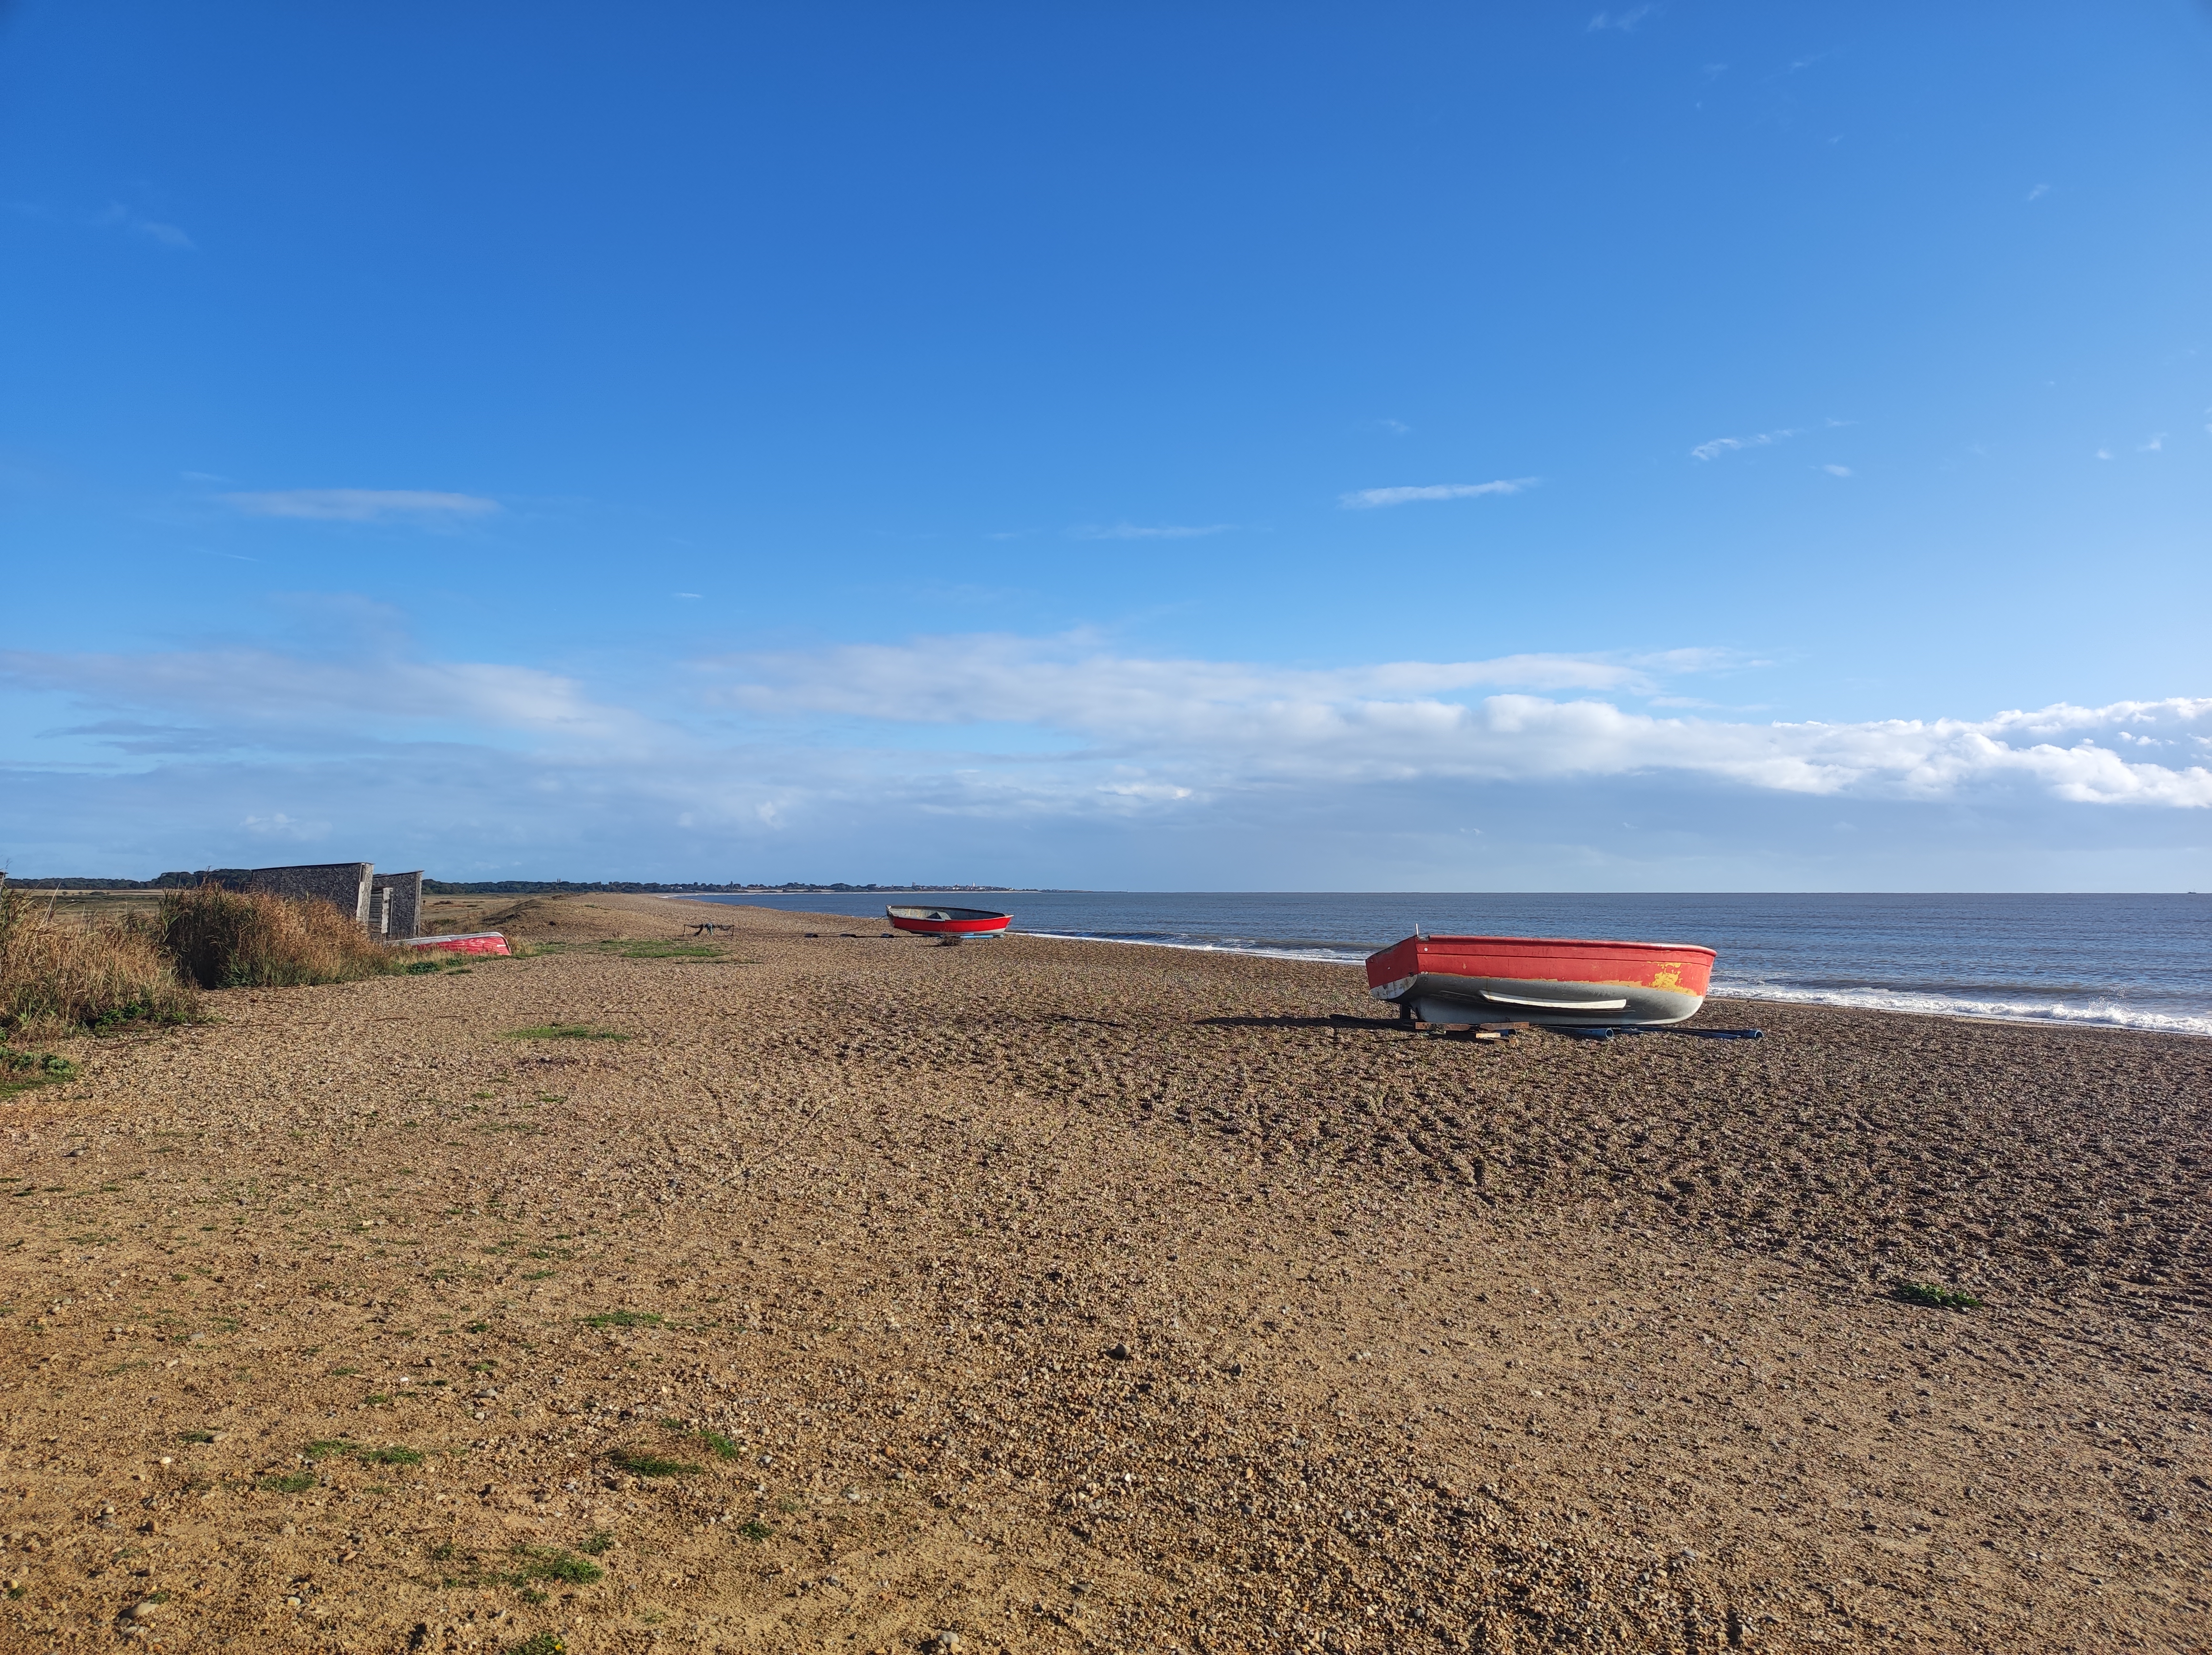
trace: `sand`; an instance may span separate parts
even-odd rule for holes
[[[942,949],[842,918],[593,896],[434,909],[455,929],[492,921],[548,951],[442,975],[209,997],[219,1022],[73,1046],[84,1076],[0,1100],[7,1221],[0,1241],[0,1647],[263,1650],[1018,1650],[2202,1649],[2212,1641],[2205,1230],[2212,1041],[1715,1002],[1699,1022],[1765,1028],[1762,1042],[1443,1039],[1376,1022],[1356,970],[1234,956],[1020,938]],[[1925,1309],[1889,1295],[1907,1277],[1971,1288],[1983,1309]],[[735,924],[711,958],[667,953],[698,918]],[[556,1022],[625,1039],[516,1037]]]

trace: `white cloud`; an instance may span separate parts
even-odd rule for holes
[[[2139,446],[2137,452],[2162,452],[2166,433],[2162,432],[2152,435]]]
[[[1220,718],[1255,707],[1322,706],[1369,699],[1442,694],[1480,687],[1640,691],[1656,684],[1655,671],[1700,670],[1677,660],[1523,655],[1455,664],[1402,663],[1339,669],[1306,670],[1184,659],[1143,659],[1083,651],[1080,640],[1048,640],[988,636],[931,638],[904,645],[853,645],[813,652],[734,657],[710,665],[714,675],[738,681],[716,694],[720,702],[766,714],[826,713],[902,724],[1031,724],[1120,738],[1152,739],[1207,728]]]
[[[2030,203],[2035,202],[2049,193],[2050,186],[2044,183],[2038,183],[2027,193],[2024,200]]]
[[[1347,509],[1370,509],[1395,506],[1408,503],[1496,495],[1512,495],[1534,485],[1539,481],[1533,476],[1508,480],[1497,480],[1477,484],[1443,484],[1369,488],[1340,494],[1339,506]]]
[[[2212,770],[2127,761],[2100,738],[2212,729],[2212,698],[2008,712],[1989,718],[1765,724],[1656,716],[1600,700],[1505,692],[1470,702],[1449,697],[1492,685],[1649,693],[1656,663],[1530,655],[1465,664],[1404,662],[1324,670],[1076,653],[1012,639],[942,639],[729,661],[720,670],[741,677],[720,699],[759,715],[830,715],[891,724],[1028,724],[1079,744],[1079,755],[1144,762],[1150,779],[1206,791],[1271,782],[1334,785],[1443,778],[1510,782],[1675,772],[1792,794],[1862,793],[1928,800],[1974,789],[2023,785],[2069,802],[2212,807]]]
[[[2095,451],[2094,457],[2100,460],[2111,460],[2114,456],[2108,448],[2100,446]]]
[[[367,522],[394,518],[428,520],[482,518],[501,510],[495,500],[455,493],[410,490],[330,488],[225,494],[218,498],[249,516],[328,521]]]
[[[1746,438],[1721,437],[1699,445],[1689,451],[1692,457],[1701,461],[1709,461],[1725,453],[1758,446],[1770,446],[1800,434],[1798,428],[1784,428]]]
[[[1891,862],[1851,863],[1859,883],[2040,880],[2045,888],[2202,881],[2202,809],[2212,808],[2212,697],[2048,707],[1973,718],[1785,722],[1693,702],[1694,676],[1762,664],[1720,648],[1303,666],[1133,655],[1090,638],[936,637],[656,666],[624,692],[533,666],[403,658],[391,652],[339,661],[248,648],[134,656],[0,654],[0,687],[95,708],[90,718],[40,731],[19,718],[0,744],[11,854],[76,867],[154,868],[242,861],[273,838],[318,836],[333,854],[520,873],[587,865],[613,876],[1012,877],[1043,883],[1188,881],[1407,889],[1425,877],[1765,889],[1848,877],[1813,840],[1843,798],[1857,822],[1890,822]],[[1498,863],[1425,862],[1479,809]],[[1623,815],[1659,830],[1620,839],[1609,825]]]
[[[1223,524],[1203,525],[1141,525],[1122,523],[1111,525],[1081,524],[1067,531],[1073,537],[1094,540],[1179,539],[1206,537],[1228,531],[1236,525]]]
[[[1644,21],[1658,9],[1654,4],[1639,4],[1618,12],[1601,11],[1595,14],[1585,26],[1584,33],[1594,33],[1612,30],[1626,33],[1632,32]]]
[[[90,704],[159,708],[166,715],[237,720],[256,726],[326,726],[334,721],[362,731],[399,721],[434,721],[588,740],[635,737],[641,721],[627,710],[594,703],[574,680],[529,667],[493,664],[424,662],[404,659],[318,660],[275,651],[243,649],[127,655],[56,655],[0,651],[0,677],[25,687],[66,694]]]
[[[1856,475],[1850,467],[1839,464],[1826,464],[1820,468],[1829,475],[1840,478],[1850,478]]]
[[[846,774],[857,785],[886,751],[936,790],[1024,798],[1025,809],[1075,809],[1107,789],[1125,809],[1152,797],[1200,801],[1256,787],[1333,788],[1387,782],[1522,782],[1672,773],[1784,794],[1867,794],[1918,801],[2019,786],[2066,803],[2212,807],[2212,696],[2008,712],[1987,718],[1790,723],[1680,715],[1675,680],[1756,664],[1733,652],[1698,647],[1635,655],[1527,654],[1459,662],[1395,661],[1321,668],[1117,654],[1082,638],[945,637],[702,661],[689,670],[705,717],[651,718],[568,676],[524,665],[379,658],[331,661],[254,649],[135,655],[0,654],[0,678],[109,711],[156,712],[177,737],[123,719],[111,748],[145,756],[250,747],[320,759],[398,738],[526,746],[586,767],[726,758],[732,743],[781,753],[793,773]],[[1028,731],[1011,747],[992,730]],[[1621,698],[1657,698],[1641,711]]]
[[[332,825],[329,821],[301,821],[281,810],[264,815],[248,813],[239,824],[248,833],[257,837],[304,841],[318,840],[328,837]]]
[[[134,209],[121,204],[114,204],[92,217],[91,222],[97,227],[118,228],[145,238],[174,251],[196,251],[196,245],[182,228],[172,223],[154,220]]]

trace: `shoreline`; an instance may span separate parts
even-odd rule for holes
[[[1705,997],[1757,1004],[1804,1006],[1830,1009],[2060,1028],[2101,1029],[2112,1032],[2169,1035],[2191,1040],[2212,1039],[2212,1026],[2203,1028],[2167,1027],[2166,1023],[2184,1020],[2166,1017],[2163,1022],[2122,1021],[2107,1016],[2020,1014],[1866,1003],[1856,1000],[1810,998],[1812,992],[1759,994],[1733,986],[1714,990]],[[1321,966],[1358,967],[1363,961],[1322,954],[1322,944],[1305,952],[1295,949],[1104,937],[1068,932],[1021,931],[1006,933],[1048,940],[1102,943],[1121,947],[1173,949],[1204,954],[1224,954]],[[1873,993],[1923,994],[1938,998],[1932,991],[1866,991]]]

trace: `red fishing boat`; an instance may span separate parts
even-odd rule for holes
[[[890,923],[897,930],[922,934],[958,937],[1003,933],[1011,923],[1009,913],[958,906],[887,906],[885,912]]]
[[[1716,952],[1702,946],[1601,940],[1417,935],[1369,956],[1365,963],[1372,997],[1398,1005],[1407,1019],[1447,1024],[1525,1023],[1552,1027],[1638,1027],[1677,1023],[1698,1012],[1708,991]]]

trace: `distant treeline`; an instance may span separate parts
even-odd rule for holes
[[[195,888],[210,878],[223,885],[241,878],[248,870],[241,869],[165,873],[151,880],[84,876],[54,876],[34,878],[4,876],[5,885],[21,889],[162,890]]]
[[[425,878],[422,888],[427,894],[453,895],[556,894],[596,893],[673,894],[776,894],[1005,892],[1025,888],[972,884],[936,884],[905,885],[788,882],[781,883],[525,881],[452,882]],[[0,876],[6,885],[22,889],[160,890],[195,888],[210,880],[228,888],[240,888],[249,869],[210,869],[195,871],[167,871],[151,880],[61,876],[26,879]]]
[[[596,893],[671,894],[935,893],[939,892],[1003,892],[1023,888],[982,885],[923,884],[915,885],[787,882],[781,883],[524,881],[453,882],[425,878],[423,889],[428,894],[452,895],[555,894]]]

